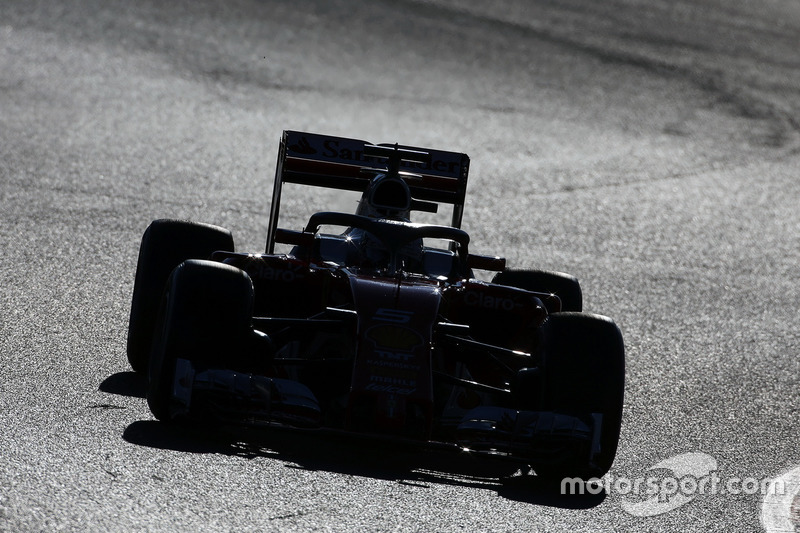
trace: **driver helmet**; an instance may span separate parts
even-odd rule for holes
[[[388,174],[380,174],[371,180],[370,184],[364,192],[358,205],[357,214],[374,218],[405,221],[410,221],[411,194],[408,186],[401,177]]]
[[[411,193],[408,186],[404,180],[397,175],[385,174],[379,174],[371,180],[370,184],[363,194],[358,206],[356,214],[372,218],[405,222],[410,222]],[[378,266],[388,264],[389,254],[381,242],[370,234],[361,230],[352,229],[347,233],[360,244],[360,249],[363,265]],[[406,268],[414,268],[421,262],[423,245],[421,240],[416,240],[405,245],[398,253],[398,261]]]

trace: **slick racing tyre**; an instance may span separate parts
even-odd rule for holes
[[[616,453],[621,426],[625,380],[625,359],[623,339],[620,330],[612,320],[603,316],[580,313],[554,313],[544,325],[544,333],[542,409],[587,418],[594,413],[602,415],[599,453],[595,454],[593,464],[588,464],[586,457],[576,457],[572,463],[559,466],[559,475],[580,476],[586,479],[590,477],[601,477],[610,469]]]
[[[156,220],[150,224],[143,236],[139,254],[132,298],[127,344],[127,354],[130,365],[137,372],[146,373],[152,344],[155,321],[164,288],[172,270],[186,259],[207,259],[215,251],[234,251],[233,239],[229,231],[216,226],[185,221],[169,220]]]
[[[537,292],[555,294],[561,300],[562,306],[561,311],[582,312],[582,291],[577,278],[568,274],[553,271],[535,270],[515,270],[509,269],[498,273],[494,277],[491,283]]]
[[[147,399],[151,411],[159,420],[168,421],[173,418],[171,406],[175,376],[176,360],[181,359],[207,366],[227,367],[248,353],[253,338],[252,319],[254,293],[251,279],[244,271],[226,264],[202,260],[187,260],[179,265],[173,272],[161,303],[157,328],[149,365],[149,380]]]

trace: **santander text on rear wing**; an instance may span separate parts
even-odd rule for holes
[[[364,148],[375,145],[366,141],[297,131],[284,131],[279,150],[267,239],[267,253],[273,253],[280,210],[280,200],[283,182],[354,191],[364,191],[376,172],[387,171],[387,158],[374,155],[378,150]],[[413,200],[412,209],[435,211],[439,203],[453,205],[452,227],[460,228],[462,219],[469,165],[469,156],[461,153],[392,144],[380,144],[376,146],[389,147],[423,155],[400,159],[399,166],[400,175],[408,184]]]

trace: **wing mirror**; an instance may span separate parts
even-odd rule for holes
[[[469,253],[467,261],[468,268],[475,269],[500,272],[504,270],[506,265],[506,259],[502,257],[470,254]]]
[[[314,233],[277,228],[275,235],[275,242],[298,246],[309,247],[313,245],[315,237]]]

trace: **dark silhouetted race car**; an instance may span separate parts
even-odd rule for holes
[[[230,231],[211,225],[175,220],[155,220],[144,233],[137,266],[128,337],[128,358],[134,370],[148,374],[147,403],[160,421],[230,427],[291,428],[308,435],[336,434],[386,440],[531,467],[539,476],[602,476],[611,466],[619,441],[624,387],[624,345],[619,329],[609,318],[582,312],[582,291],[574,276],[551,271],[506,269],[504,258],[470,254],[468,233],[461,229],[469,162],[466,154],[397,145],[375,145],[357,140],[287,130],[281,139],[265,253],[236,253]],[[282,188],[288,183],[361,192],[355,213],[315,212],[301,231],[279,228]],[[411,223],[411,212],[435,213],[441,209],[453,212],[449,225]],[[491,282],[476,279],[474,271],[483,271]]]

